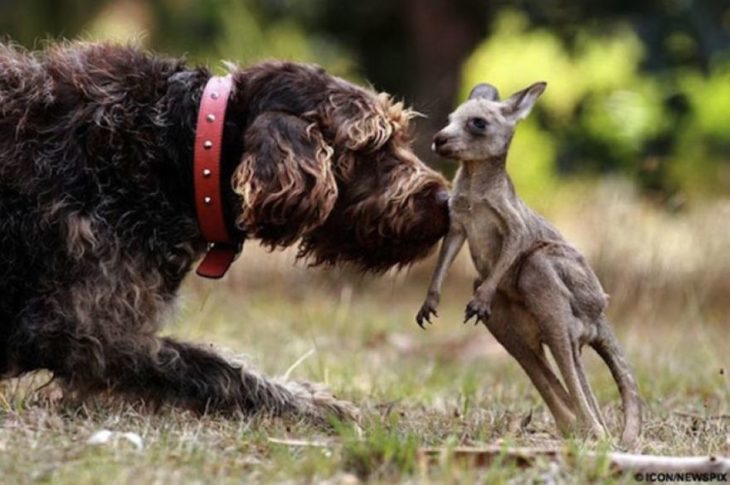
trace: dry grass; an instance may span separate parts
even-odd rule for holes
[[[461,258],[448,281],[440,321],[423,333],[413,321],[431,268],[430,262],[403,273],[378,279],[337,272],[292,267],[292,253],[267,254],[252,245],[224,284],[191,279],[186,286],[178,315],[167,331],[181,338],[212,342],[237,352],[246,352],[257,365],[272,374],[284,374],[297,359],[313,351],[292,373],[292,377],[326,382],[340,395],[361,404],[365,415],[361,435],[346,425],[331,434],[291,420],[221,420],[168,409],[153,414],[139,407],[99,400],[81,405],[48,402],[48,392],[34,392],[46,375],[0,383],[0,475],[5,483],[49,482],[58,483],[234,482],[311,481],[352,482],[365,478],[376,481],[493,481],[547,479],[572,482],[609,478],[607,466],[579,459],[559,468],[544,462],[524,471],[507,465],[479,468],[448,461],[424,470],[416,459],[417,447],[494,444],[561,446],[551,419],[525,376],[482,327],[460,325],[463,306],[468,301],[471,273],[467,257]],[[559,227],[589,255],[612,297],[611,317],[635,367],[646,406],[644,432],[638,446],[639,452],[671,454],[730,454],[730,398],[729,373],[730,249],[730,202],[718,203],[678,215],[664,215],[638,204],[622,188],[570,196],[590,203],[570,204],[568,198],[553,213]],[[611,427],[618,429],[618,397],[607,371],[593,355],[586,355],[589,372]],[[122,440],[102,446],[87,445],[86,440],[98,429],[137,432],[146,444],[142,452]],[[294,447],[271,442],[270,437],[323,442],[324,447]],[[610,444],[570,440],[567,445],[576,451],[608,449]]]

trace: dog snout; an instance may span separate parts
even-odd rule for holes
[[[440,206],[447,206],[448,204],[449,198],[449,194],[448,190],[444,189],[440,189],[435,193],[435,198],[437,202]]]

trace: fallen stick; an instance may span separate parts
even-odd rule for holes
[[[730,458],[711,456],[674,456],[646,455],[616,452],[604,454],[588,451],[580,454],[580,458],[587,458],[595,462],[608,460],[610,467],[617,472],[706,474],[713,473],[720,476],[725,474],[725,480],[730,473]],[[521,468],[532,466],[539,458],[545,458],[552,462],[569,462],[578,458],[576,454],[566,450],[543,448],[505,448],[497,446],[485,447],[423,448],[418,450],[418,459],[423,467],[451,459],[468,462],[474,467],[487,467],[498,461],[513,464]],[[267,438],[269,442],[286,446],[327,448],[341,445],[341,443],[290,439]]]
[[[314,441],[294,439],[285,439],[275,438],[269,437],[268,440],[270,443],[294,447],[306,447],[327,448],[331,447],[335,443],[331,443],[320,441]]]
[[[700,420],[730,420],[730,415],[725,414],[721,415],[704,415],[692,413],[684,412],[675,412],[672,414],[682,417],[690,418]]]
[[[725,457],[707,456],[690,456],[686,457],[666,456],[638,455],[618,452],[608,454],[608,459],[621,470],[627,470],[646,473],[654,472],[677,473],[709,473],[726,474],[730,473],[730,459]]]
[[[604,455],[596,452],[584,452],[579,457],[596,461],[608,460],[611,468],[618,472],[651,473],[713,473],[721,476],[730,474],[730,459],[726,457],[704,456],[687,456],[689,457],[644,455],[615,452],[610,452]],[[470,462],[473,466],[482,467],[489,466],[496,462],[510,463],[522,468],[531,466],[541,457],[553,462],[571,461],[579,456],[566,450],[531,448],[505,448],[497,446],[480,448],[471,447],[441,448],[423,448],[419,450],[419,459],[423,466],[450,459]]]

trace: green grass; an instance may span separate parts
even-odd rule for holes
[[[432,262],[401,274],[376,279],[291,266],[291,254],[265,256],[261,250],[251,247],[224,283],[191,279],[183,291],[179,310],[165,331],[182,339],[209,342],[242,354],[269,374],[325,382],[341,397],[356,402],[364,412],[360,430],[342,423],[329,432],[291,419],[218,419],[167,408],[154,412],[139,406],[98,399],[81,404],[49,399],[49,388],[35,391],[48,377],[43,374],[0,383],[0,475],[3,483],[167,483],[316,482],[353,483],[359,479],[377,482],[496,482],[551,479],[575,483],[610,479],[620,483],[632,481],[631,476],[613,475],[606,464],[581,458],[587,450],[607,451],[609,444],[574,439],[563,442],[538,395],[515,362],[502,351],[484,327],[460,324],[470,287],[468,264],[461,260],[447,284],[438,321],[424,332],[414,322]],[[636,452],[685,455],[730,454],[730,420],[716,417],[730,414],[728,314],[721,302],[692,297],[692,291],[706,295],[706,287],[688,288],[686,301],[699,301],[698,305],[673,305],[670,300],[631,305],[629,299],[660,298],[657,288],[644,286],[646,293],[618,297],[610,315],[634,367],[645,403],[645,427]],[[418,455],[419,448],[491,445],[565,447],[577,455],[557,467],[542,459],[526,470],[499,458],[489,468],[458,459],[451,454],[427,464]],[[619,434],[620,410],[617,392],[607,370],[590,351],[586,351],[587,369],[612,431]],[[85,443],[99,429],[138,433],[145,442],[141,452],[125,441],[95,446]],[[318,446],[292,446],[271,440],[308,441]],[[624,284],[617,269],[608,280]],[[621,288],[610,286],[609,292],[622,295]],[[289,367],[308,354],[297,367]]]

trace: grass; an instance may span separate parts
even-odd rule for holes
[[[235,352],[243,352],[266,373],[325,382],[340,396],[359,403],[364,414],[361,430],[342,424],[329,433],[294,420],[262,418],[223,420],[166,408],[154,413],[137,406],[98,399],[80,405],[52,400],[52,387],[36,390],[47,378],[45,373],[0,383],[0,473],[3,483],[170,483],[311,482],[354,483],[362,479],[377,482],[492,482],[550,480],[575,483],[604,480],[631,482],[631,476],[614,475],[606,464],[581,458],[585,450],[607,451],[611,444],[560,438],[547,411],[523,373],[483,328],[459,323],[471,286],[468,260],[461,258],[450,276],[442,299],[441,318],[424,333],[413,322],[433,263],[428,262],[409,271],[377,279],[292,265],[292,253],[267,254],[252,245],[224,283],[189,279],[176,314],[165,331],[180,338],[216,344]],[[722,290],[730,284],[730,235],[718,231],[718,205],[675,218],[658,214],[634,203],[625,209],[597,202],[557,213],[558,225],[588,253],[613,297],[610,315],[633,364],[646,405],[644,431],[636,450],[644,453],[689,455],[730,454],[730,399],[730,341],[727,337],[730,305]],[[418,457],[418,448],[485,444],[555,447],[564,445],[578,456],[558,467],[542,461],[525,470],[499,460],[490,467],[474,466],[449,454],[427,467]],[[617,435],[621,416],[618,396],[607,370],[589,350],[585,357],[593,385],[611,427]],[[88,438],[100,429],[139,433],[146,447],[140,451],[122,439],[103,445],[87,445]],[[292,446],[271,440],[304,440],[319,446]]]

